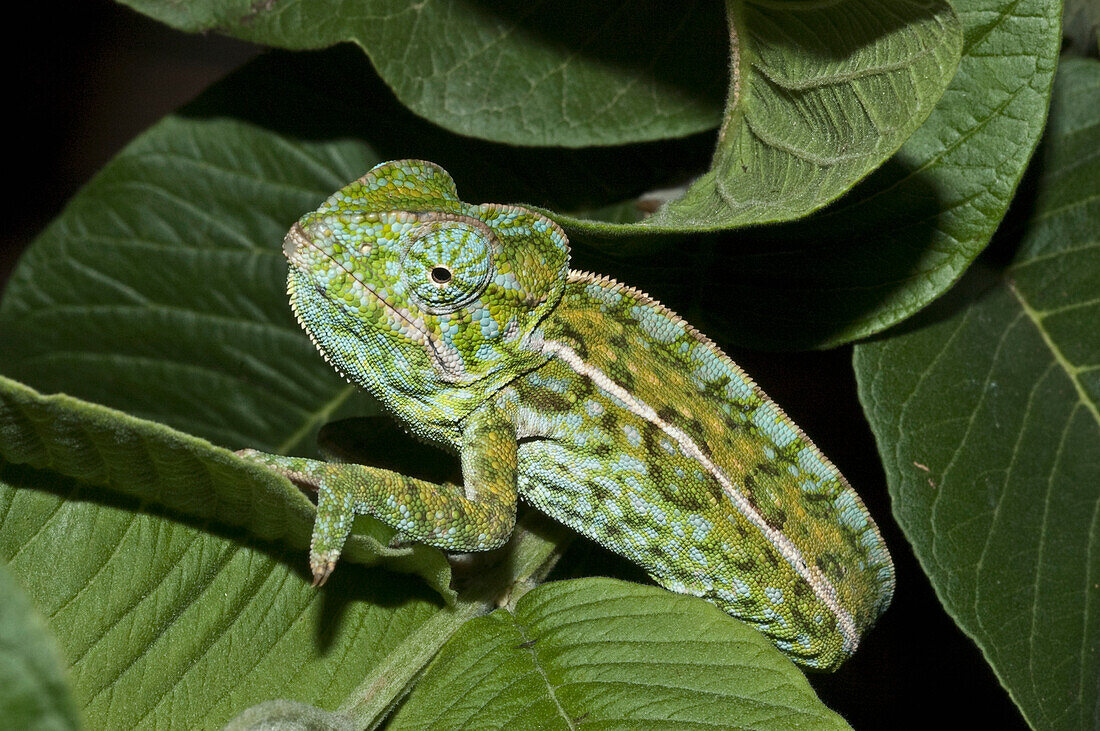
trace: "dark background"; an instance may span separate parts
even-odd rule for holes
[[[259,48],[214,35],[192,36],[178,33],[105,0],[64,3],[64,22],[58,22],[58,9],[45,4],[30,6],[39,17],[15,33],[8,120],[15,128],[8,161],[16,193],[0,241],[0,283],[6,281],[19,254],[83,184],[135,135],[259,52]],[[892,607],[867,637],[859,653],[835,674],[810,676],[821,698],[859,729],[916,727],[930,725],[1024,728],[1021,717],[972,642],[962,634],[944,612],[890,514],[884,478],[871,435],[856,398],[850,346],[827,352],[781,354],[728,350],[816,441],[857,487],[882,528],[898,567],[898,587]],[[609,574],[644,580],[632,568],[592,544],[578,540],[563,561],[561,575]]]
[[[7,171],[20,173],[8,181],[14,196],[6,207],[7,224],[0,232],[0,283],[6,281],[20,252],[62,208],[67,200],[133,137],[259,52],[261,48],[216,35],[184,35],[108,0],[81,0],[75,2],[31,4],[26,11],[32,17],[8,38],[7,117],[11,130]]]

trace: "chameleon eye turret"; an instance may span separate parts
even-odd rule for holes
[[[712,342],[648,295],[601,276],[568,270],[568,240],[553,220],[518,206],[462,203],[448,173],[430,162],[402,161],[381,164],[298,221],[283,243],[290,266],[288,289],[300,322],[323,354],[345,377],[369,390],[415,433],[461,454],[464,485],[434,484],[376,468],[246,452],[247,456],[318,489],[318,511],[309,561],[317,584],[333,571],[355,514],[368,513],[396,528],[405,538],[456,551],[484,550],[501,545],[512,531],[519,498],[641,566],[667,589],[703,598],[766,633],[780,650],[807,667],[831,670],[854,652],[862,635],[891,601],[895,578],[890,556],[868,510],[842,475],[799,428]]]
[[[464,221],[428,220],[418,225],[402,237],[401,243],[407,243],[407,248],[401,260],[402,282],[417,306],[425,312],[438,315],[454,312],[468,305],[483,293],[494,268],[493,234],[486,226]]]

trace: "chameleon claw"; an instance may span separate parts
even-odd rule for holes
[[[313,576],[312,585],[315,588],[324,585],[334,569],[336,561],[332,558],[319,556],[311,559],[310,565]]]
[[[324,585],[328,577],[331,573],[331,568],[315,568],[313,571],[313,578],[311,584],[313,588],[318,588]]]

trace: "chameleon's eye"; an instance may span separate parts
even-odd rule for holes
[[[420,224],[405,235],[408,246],[401,262],[402,278],[413,300],[425,311],[435,314],[453,312],[478,297],[488,282],[492,267],[492,249],[488,231],[476,225],[459,221],[436,221]]]
[[[439,285],[446,285],[452,280],[452,272],[446,266],[437,266],[432,268],[431,275],[432,281]]]

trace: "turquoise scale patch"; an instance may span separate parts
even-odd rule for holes
[[[638,474],[645,475],[648,471],[644,462],[631,454],[621,454],[616,460],[610,463],[611,470],[623,472],[632,472]]]
[[[838,520],[844,525],[856,531],[862,530],[868,526],[868,522],[866,516],[860,507],[853,493],[849,491],[843,491],[832,501],[837,512]]]
[[[691,514],[687,516],[687,521],[694,529],[692,540],[696,542],[700,542],[704,541],[713,529],[713,524],[701,515],[695,514]]]
[[[486,343],[479,346],[474,356],[481,362],[491,362],[497,360],[502,357],[502,354],[497,351],[491,344]]]
[[[835,477],[832,470],[827,466],[811,447],[807,446],[798,452],[797,460],[799,465],[803,470],[823,479],[827,480]]]
[[[640,432],[631,424],[625,424],[620,428],[631,447],[639,447],[642,442],[642,437]]]
[[[630,308],[629,313],[638,323],[642,331],[657,342],[666,343],[672,343],[685,334],[685,328],[683,322],[675,322],[666,315],[649,305],[635,305]]]

